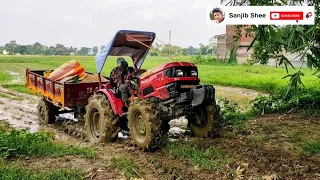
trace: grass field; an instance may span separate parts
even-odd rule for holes
[[[209,84],[226,86],[241,87],[257,90],[264,92],[274,92],[287,86],[289,79],[281,79],[287,74],[283,67],[278,68],[266,66],[254,66],[232,65],[226,65],[219,63],[214,63],[211,65],[198,65],[199,73],[202,83],[209,83]],[[24,85],[24,73],[26,68],[33,69],[53,69],[70,60],[75,59],[79,61],[86,71],[92,72],[96,72],[95,60],[95,56],[0,56],[0,84],[11,84],[8,87],[19,91],[19,86],[13,84],[17,84]],[[304,76],[302,81],[307,88],[319,89],[320,85],[320,79],[312,75],[312,71],[308,69],[303,69]],[[162,57],[148,57],[141,68],[150,69],[158,65],[169,61],[169,59]],[[106,62],[105,66],[102,73],[103,74],[108,76],[110,72],[116,65],[116,57],[110,57]],[[295,70],[291,68],[289,71],[293,73]],[[127,59],[130,65],[132,64],[130,59]]]

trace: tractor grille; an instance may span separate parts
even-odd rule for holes
[[[192,86],[195,86],[199,84],[199,81],[176,81],[178,82],[171,83],[166,85],[169,96],[169,98],[177,97],[178,96],[182,93],[185,93],[190,92]]]

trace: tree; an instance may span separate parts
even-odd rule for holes
[[[247,5],[254,6],[275,5],[279,6],[286,5],[302,5],[302,3],[307,3],[307,4],[315,7],[315,25],[289,25],[282,27],[271,25],[252,26],[251,32],[255,34],[254,40],[251,42],[250,48],[254,47],[254,56],[257,61],[266,64],[270,57],[276,57],[279,61],[279,65],[284,65],[290,81],[291,86],[289,86],[287,93],[292,90],[296,92],[298,86],[302,84],[301,77],[304,74],[300,71],[301,67],[294,73],[289,73],[288,66],[295,68],[291,63],[289,59],[282,54],[282,52],[294,53],[298,53],[301,61],[306,64],[310,68],[314,67],[317,70],[315,74],[319,75],[320,71],[320,36],[319,15],[320,10],[319,1],[309,0],[285,0],[277,1],[255,0],[221,0],[221,3],[226,3],[226,5],[235,6]]]
[[[33,51],[32,49],[33,53],[31,54],[44,54],[45,50],[46,50],[46,46],[42,46],[39,42],[37,42],[33,44],[32,47]]]
[[[0,46],[0,54],[3,54],[3,52],[5,49],[5,47],[4,46]]]
[[[50,46],[45,52],[45,55],[55,55],[56,51],[56,50],[54,46]]]
[[[60,44],[56,44],[55,51],[55,55],[69,55],[70,54],[68,50],[69,49],[64,46],[65,45]]]
[[[166,44],[168,45],[164,45],[161,51],[163,52],[161,53],[169,54],[169,52],[170,50],[170,54],[173,56],[176,56],[184,54],[183,53],[182,48],[178,46],[174,45],[175,46],[170,45]]]
[[[18,53],[21,54],[27,54],[27,46],[25,45],[18,45]]]
[[[92,49],[93,54],[97,54],[99,50],[98,46],[94,46]]]
[[[105,45],[103,45],[100,47],[100,51],[102,51],[105,47]]]
[[[10,41],[8,44],[5,45],[6,50],[8,51],[10,55],[16,54],[18,51],[18,46],[15,40]]]
[[[79,55],[88,55],[89,54],[90,48],[85,47],[81,47],[79,51],[78,50]]]

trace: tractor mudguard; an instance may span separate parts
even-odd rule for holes
[[[123,105],[122,99],[118,98],[117,99],[111,90],[103,89],[101,89],[96,92],[96,93],[100,93],[106,95],[106,96],[108,100],[111,104],[112,109],[113,111],[116,115],[120,115],[120,116],[124,113],[122,109]]]
[[[192,106],[194,107],[200,105],[207,105],[213,103],[215,100],[215,88],[211,85],[197,85],[191,89],[192,95],[193,93]]]

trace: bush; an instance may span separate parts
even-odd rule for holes
[[[211,56],[203,56],[197,55],[199,56],[192,56],[190,57],[190,61],[195,64],[202,64],[206,65],[207,64],[211,64],[211,65],[218,62],[215,57]]]
[[[320,91],[317,91],[309,89],[299,89],[296,94],[291,94],[287,95],[285,91],[281,91],[277,93],[272,94],[268,97],[258,96],[253,102],[252,100],[253,107],[253,111],[260,114],[262,113],[267,114],[281,112],[291,111],[293,110],[302,112],[306,112],[310,115],[311,114],[318,114],[320,109]]]

